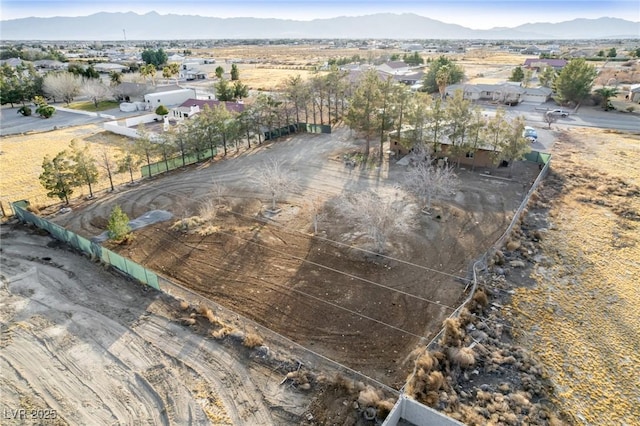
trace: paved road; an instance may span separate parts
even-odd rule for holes
[[[43,132],[63,128],[107,121],[105,117],[95,117],[80,113],[68,112],[57,110],[53,116],[48,119],[44,119],[35,114],[29,117],[25,117],[17,113],[18,108],[2,107],[0,110],[0,136],[18,134],[32,132]],[[101,113],[119,118],[132,116],[141,114],[143,112],[125,113],[115,109],[101,112]]]
[[[606,112],[597,107],[582,107],[576,112],[565,118],[558,117],[558,121],[551,126],[585,127],[589,127],[620,130],[623,131],[640,131],[640,115],[617,111],[612,111]],[[523,104],[513,107],[506,107],[507,115],[511,117],[522,115],[526,118],[527,124],[537,128],[548,126],[544,119],[544,112],[549,109],[554,109],[558,107],[553,103],[547,103],[541,105]],[[486,113],[490,115],[498,108],[494,105],[487,104],[482,106]]]

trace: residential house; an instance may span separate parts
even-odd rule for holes
[[[185,59],[185,57],[178,54],[174,54],[170,56],[166,59],[170,62],[177,62],[182,63]]]
[[[200,112],[207,106],[212,109],[220,105],[224,105],[229,112],[236,113],[240,113],[244,111],[245,105],[240,102],[224,102],[216,100],[200,100],[191,98],[188,99],[178,106],[172,109],[171,114],[175,119],[183,119],[192,117]]]
[[[408,73],[410,69],[409,65],[402,61],[390,61],[378,66],[377,69],[383,73],[390,75],[395,75],[404,74]]]
[[[97,72],[102,73],[118,72],[122,72],[129,69],[129,67],[121,64],[111,63],[98,63],[94,65],[94,68]]]
[[[136,83],[130,82],[123,82],[115,86],[112,90],[114,95],[116,99],[121,101],[128,102],[144,101],[144,95],[149,92],[149,86],[145,84]]]
[[[149,93],[144,96],[144,100],[147,104],[150,110],[155,110],[159,105],[170,106],[174,106],[179,105],[189,99],[197,97],[194,89],[185,89],[181,88],[179,89],[153,93]]]
[[[447,162],[450,164],[455,163],[462,165],[488,168],[494,166],[494,160],[501,150],[498,148],[495,149],[488,145],[479,145],[475,151],[469,151],[462,154],[459,158],[451,156],[451,142],[448,138],[443,136],[438,144],[436,152],[432,154],[432,158],[441,164]],[[390,136],[391,140],[390,149],[397,158],[410,153],[413,149],[407,148],[396,140],[397,131],[391,131]],[[412,138],[415,132],[414,128],[410,126],[405,126],[401,133],[401,138]],[[428,126],[423,129],[423,134],[429,134]],[[429,148],[433,149],[433,144],[428,144]]]
[[[532,45],[530,45],[520,51],[521,54],[530,55],[540,55],[542,52],[542,48],[541,50],[538,46]]]
[[[5,65],[5,64],[11,67],[16,67],[22,65],[23,65],[24,61],[22,59],[18,58],[11,58],[4,60],[0,60],[0,65]]]
[[[548,101],[552,94],[552,90],[544,87],[532,88],[525,88],[521,87],[517,84],[501,83],[503,84],[457,84],[448,86],[445,90],[446,96],[451,97],[459,90],[462,90],[464,98],[474,101],[488,101],[506,104],[516,104],[521,102],[542,103]]]
[[[525,88],[524,92],[521,96],[521,101],[524,102],[540,104],[547,102],[551,97],[553,93],[552,89],[545,87],[539,87],[535,88]]]
[[[634,85],[632,86],[631,86],[629,91],[625,97],[625,98],[631,102],[636,103],[640,103],[640,85]]]
[[[59,70],[67,68],[68,64],[55,60],[36,60],[33,64],[35,68],[45,70]]]
[[[198,80],[202,80],[207,79],[208,75],[208,73],[204,71],[199,70],[195,68],[188,68],[190,69],[183,70],[179,73],[179,77],[182,78],[186,79],[188,81]]]
[[[556,70],[560,70],[566,66],[568,60],[562,59],[545,59],[533,58],[529,58],[524,61],[523,66],[528,69],[534,69],[539,71],[549,66],[553,67]]]
[[[402,48],[402,50],[409,52],[419,52],[423,50],[424,48],[424,46],[420,44],[403,44],[401,48]]]
[[[411,72],[403,74],[394,75],[394,79],[399,82],[411,86],[420,83],[424,78],[424,71],[418,71],[416,72]]]

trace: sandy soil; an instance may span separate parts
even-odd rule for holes
[[[0,173],[0,183],[2,190],[0,194],[0,200],[6,208],[8,203],[22,199],[28,199],[34,205],[48,205],[53,201],[46,196],[47,190],[43,188],[39,181],[39,176],[42,172],[42,163],[45,156],[52,158],[58,153],[64,150],[69,150],[69,143],[75,139],[82,145],[88,143],[91,154],[98,158],[102,158],[103,152],[107,152],[115,166],[115,156],[122,152],[116,145],[126,139],[122,136],[104,132],[101,124],[89,124],[61,129],[53,131],[21,135],[4,136],[1,140],[0,158],[2,162],[2,169]],[[100,168],[100,179],[93,187],[93,191],[101,191],[110,188],[105,169]],[[122,184],[128,180],[128,173],[113,174],[114,185]],[[88,189],[85,185],[74,191],[73,197],[88,195]]]
[[[523,182],[485,177],[479,173],[461,172],[464,182],[460,192],[442,208],[440,219],[423,217],[421,225],[412,236],[393,238],[389,253],[393,258],[377,258],[349,246],[362,244],[353,236],[353,230],[340,225],[338,218],[329,214],[321,224],[322,238],[313,238],[305,200],[317,198],[328,204],[345,192],[370,188],[390,191],[403,175],[404,168],[386,164],[381,168],[351,170],[341,160],[343,153],[361,148],[362,141],[353,141],[348,130],[341,129],[331,135],[303,135],[263,146],[244,153],[237,158],[203,164],[193,169],[146,181],[141,185],[74,208],[74,213],[57,216],[54,221],[88,237],[101,233],[112,206],[119,203],[131,218],[153,209],[167,209],[179,218],[195,214],[201,201],[211,197],[214,181],[227,188],[226,209],[220,214],[210,235],[186,234],[169,230],[170,223],[155,225],[137,232],[133,243],[119,249],[123,254],[168,276],[221,304],[299,343],[393,387],[402,387],[407,372],[402,362],[417,343],[430,338],[439,330],[441,322],[459,302],[467,283],[455,277],[465,277],[471,260],[482,254],[504,230],[510,213],[521,200],[523,186],[531,182],[538,170],[536,165],[518,172]],[[276,221],[265,221],[260,213],[266,198],[251,173],[270,157],[277,158],[296,174],[301,189],[282,204],[283,212]]]
[[[539,201],[532,206],[526,226],[531,229],[538,229],[540,254],[533,258],[527,285],[518,290],[514,298],[515,318],[520,341],[530,347],[548,369],[548,374],[557,392],[554,398],[560,408],[571,414],[576,424],[637,424],[640,414],[640,315],[638,309],[640,299],[637,284],[640,273],[640,241],[638,229],[640,218],[640,174],[637,166],[640,159],[640,136],[608,131],[573,129],[561,133],[554,149],[553,174],[547,179]]]
[[[2,424],[25,424],[28,419],[43,424],[136,424],[140,422],[156,424],[298,424],[311,398],[287,386],[279,386],[284,373],[253,360],[247,348],[225,346],[195,334],[176,321],[176,300],[108,272],[98,265],[58,244],[55,240],[20,227],[5,224],[0,227],[2,246],[0,255],[2,285],[0,289],[2,337],[0,341],[0,371]],[[20,409],[27,411],[12,415]]]

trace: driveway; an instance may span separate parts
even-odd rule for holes
[[[27,117],[17,113],[19,106],[12,108],[6,106],[0,109],[0,136],[3,136],[33,132],[43,132],[63,128],[107,121],[108,119],[104,117],[94,117],[81,112],[76,113],[57,110],[51,118],[47,119],[41,118],[35,114]],[[110,116],[114,116],[117,118],[135,116],[145,112],[121,112],[118,108],[111,110],[103,111],[100,113]],[[60,104],[56,106],[64,106]]]

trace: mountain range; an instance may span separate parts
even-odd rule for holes
[[[488,39],[529,40],[631,38],[640,38],[640,23],[617,18],[579,19],[557,23],[531,23],[513,27],[502,27],[485,30],[477,30],[447,23],[410,13],[401,14],[383,13],[352,17],[339,17],[306,21],[258,18],[223,18],[170,14],[163,15],[153,12],[141,15],[132,12],[122,13],[101,12],[87,16],[42,18],[34,17],[0,21],[0,35],[3,40],[121,40],[125,37],[130,40],[245,39],[361,39],[365,38],[388,39]]]

